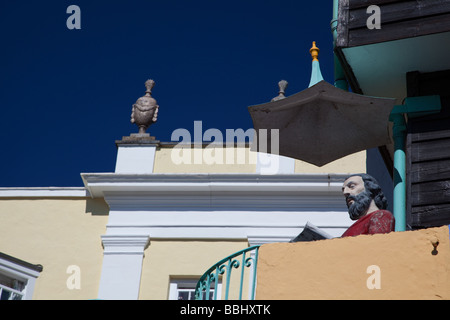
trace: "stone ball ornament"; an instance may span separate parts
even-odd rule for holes
[[[151,96],[152,90],[155,84],[154,80],[149,79],[145,82],[146,92],[144,96],[140,97],[132,107],[131,119],[131,123],[136,124],[139,128],[139,134],[145,134],[148,127],[152,124],[157,121],[157,116],[159,107],[156,100]]]

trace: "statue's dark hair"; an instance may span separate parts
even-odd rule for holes
[[[345,180],[353,176],[360,176],[364,182],[365,189],[369,192],[375,203],[378,208],[384,210],[388,208],[388,203],[387,199],[382,191],[380,186],[376,179],[370,175],[365,173],[362,173],[358,174],[353,174],[347,177]]]

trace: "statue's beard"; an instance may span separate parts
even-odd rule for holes
[[[366,190],[362,192],[355,196],[349,196],[346,198],[350,219],[355,220],[357,220],[364,215],[365,215],[370,206],[372,199],[370,195]],[[348,201],[350,201],[351,200],[355,201],[353,203],[349,205]]]

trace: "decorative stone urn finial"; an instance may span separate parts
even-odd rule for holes
[[[151,91],[155,84],[155,81],[151,79],[150,79],[145,82],[146,92],[146,96],[151,96]]]
[[[157,116],[159,107],[155,99],[151,95],[151,91],[156,81],[150,79],[145,82],[146,92],[144,96],[139,98],[136,102],[132,107],[131,119],[131,123],[135,123],[139,128],[139,134],[146,134],[146,131],[150,125],[157,121]]]
[[[278,83],[279,89],[279,94],[276,98],[275,96],[271,101],[277,101],[286,98],[285,95],[285,91],[288,85],[288,82],[286,80],[282,80]]]

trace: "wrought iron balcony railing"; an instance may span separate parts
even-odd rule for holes
[[[259,246],[253,246],[239,251],[223,259],[208,269],[201,277],[196,286],[195,295],[196,300],[209,300],[211,290],[213,290],[212,299],[217,300],[220,296],[224,296],[224,300],[233,299],[243,300],[243,291],[247,286],[245,283],[244,279],[248,279],[248,299],[253,301],[255,297],[256,281],[257,265]],[[236,269],[240,269],[237,277],[231,277],[233,268]],[[218,288],[222,288],[224,295],[218,294]],[[220,279],[222,280],[222,286],[218,286]],[[232,291],[230,296],[230,287],[233,287]],[[238,290],[235,291],[236,286]]]

